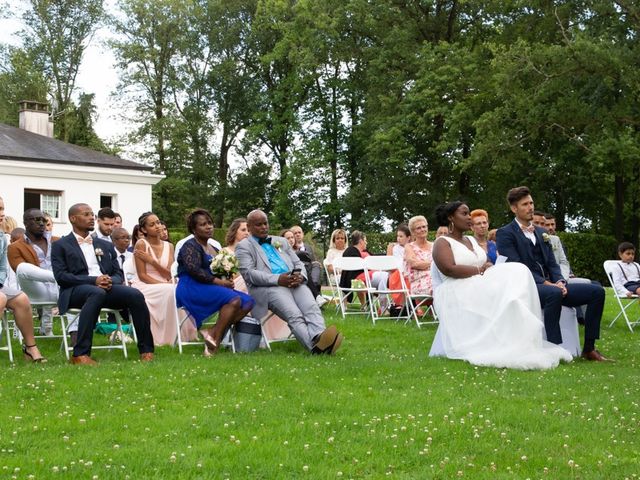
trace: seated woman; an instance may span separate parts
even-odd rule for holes
[[[7,253],[8,243],[7,236],[0,230],[0,315],[4,314],[4,309],[9,308],[13,312],[16,325],[22,334],[24,341],[22,348],[23,353],[26,360],[37,363],[45,363],[46,359],[41,354],[36,344],[34,333],[32,310],[29,299],[25,293],[7,284],[8,273],[10,268],[8,262]],[[5,220],[4,209],[4,201],[0,197],[0,224]]]
[[[413,241],[408,243],[405,247],[405,252],[404,256],[405,264],[405,272],[407,275],[408,285],[411,295],[431,295],[432,291],[431,277],[430,273],[432,258],[432,243],[428,241],[428,224],[425,216],[415,216],[410,219],[408,224]]]
[[[175,286],[172,281],[170,269],[174,260],[173,245],[161,239],[162,231],[162,224],[156,215],[151,212],[145,212],[139,218],[139,230],[145,236],[137,241],[134,251],[135,274],[131,279],[131,286],[139,290],[143,293],[150,315],[150,324],[155,346],[172,345],[176,339],[177,327],[176,311],[174,290]],[[183,337],[189,340],[196,339],[197,335],[193,328],[183,328]]]
[[[472,227],[473,235],[477,243],[485,252],[489,261],[493,264],[495,264],[497,256],[497,249],[495,241],[488,239],[489,227],[489,219],[488,214],[485,210],[479,209],[474,209],[470,214],[472,221]]]
[[[333,261],[337,258],[341,257],[346,249],[346,241],[347,237],[346,232],[342,229],[336,229],[331,233],[329,248],[326,254],[326,258],[324,260],[324,264],[329,272],[329,273],[333,273]]]
[[[405,247],[407,243],[411,242],[411,233],[409,227],[403,223],[399,224],[396,230],[396,243],[389,243],[387,250],[387,256],[394,256],[404,261]]]
[[[291,230],[289,229],[285,229],[281,231],[281,236],[285,238],[291,247],[294,248],[295,244],[295,236]]]
[[[367,243],[366,236],[361,232],[356,230],[351,233],[350,240],[350,246],[345,249],[341,257],[357,257],[364,258],[369,255],[366,251]],[[340,288],[352,288],[352,281],[358,279],[364,282],[364,270],[355,270],[353,271],[345,271],[340,273],[340,279],[339,284]],[[364,310],[366,303],[366,296],[365,292],[357,292],[361,305]],[[352,294],[348,294],[345,301],[352,302]]]
[[[195,236],[184,243],[178,255],[178,276],[179,280],[176,292],[177,303],[179,307],[184,307],[193,318],[205,341],[205,355],[215,354],[228,328],[242,319],[250,312],[254,304],[254,300],[248,295],[233,289],[234,285],[233,281],[228,279],[215,277],[210,269],[211,259],[219,252],[207,242],[213,233],[213,222],[210,214],[205,210],[199,209],[193,211],[187,218],[188,231]],[[218,311],[218,319],[214,327],[209,329],[201,328],[204,321]]]
[[[433,250],[433,257],[443,281],[436,290],[434,304],[440,323],[430,355],[442,355],[454,359],[463,359],[475,365],[520,369],[546,369],[556,367],[560,360],[571,361],[571,354],[561,347],[543,340],[543,323],[541,317],[541,308],[536,287],[527,267],[519,263],[506,263],[495,266],[488,261],[485,252],[472,237],[464,236],[464,232],[471,228],[471,219],[469,209],[464,203],[457,201],[440,206],[436,213],[439,225],[448,225],[450,233],[436,240]]]

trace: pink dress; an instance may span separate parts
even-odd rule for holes
[[[430,269],[420,270],[413,269],[405,261],[405,271],[408,277],[410,284],[410,293],[413,295],[432,295],[432,282],[430,274]],[[407,244],[413,251],[416,258],[420,261],[432,262],[432,253],[431,248],[425,251],[414,242]]]
[[[150,315],[151,332],[156,346],[167,345],[173,345],[176,338],[177,329],[175,295],[175,285],[171,283],[148,284],[143,282],[136,275],[131,282],[131,286],[138,289],[143,293]],[[169,242],[163,242],[163,250],[159,259],[145,238],[138,241],[143,242],[148,253],[161,265],[170,268],[171,263]],[[182,328],[182,336],[184,341],[191,341],[197,339],[197,332],[192,322],[186,321]],[[146,274],[159,281],[167,281],[152,265],[146,263]]]

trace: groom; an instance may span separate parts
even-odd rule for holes
[[[582,357],[588,360],[599,361],[608,360],[595,349],[595,340],[599,338],[600,325],[605,299],[604,289],[600,286],[589,284],[567,284],[554,257],[546,230],[533,225],[534,204],[529,187],[522,186],[511,189],[508,193],[507,200],[515,217],[514,221],[497,230],[497,249],[500,255],[506,257],[508,262],[521,262],[530,269],[537,287],[540,301],[544,311],[544,320],[547,339],[554,344],[563,343],[559,323],[562,306],[576,307],[587,304],[585,319],[585,336]]]

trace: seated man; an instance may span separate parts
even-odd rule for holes
[[[617,268],[612,269],[613,284],[617,295],[620,296],[632,297],[634,295],[640,295],[640,265],[634,261],[635,257],[635,246],[629,242],[622,242],[618,247],[618,253],[620,260],[617,264]]]
[[[256,302],[253,312],[254,318],[264,318],[269,310],[286,321],[297,340],[310,352],[316,354],[334,354],[340,346],[343,337],[334,326],[326,328],[322,314],[310,290],[306,285],[306,272],[302,263],[284,238],[268,236],[269,225],[267,215],[260,210],[254,210],[247,217],[247,225],[251,235],[240,242],[236,248],[236,254],[239,262],[240,270],[250,294]]]
[[[294,236],[294,251],[302,262],[307,272],[307,285],[316,299],[319,306],[323,306],[327,301],[321,294],[320,281],[322,266],[317,260],[314,252],[311,246],[304,243],[304,233],[301,227],[296,225],[290,229]]]
[[[599,337],[600,325],[605,299],[604,289],[600,286],[589,284],[568,284],[562,275],[553,255],[547,231],[532,224],[534,209],[533,201],[528,187],[515,187],[508,192],[507,199],[515,218],[513,222],[499,229],[497,233],[497,247],[500,255],[506,257],[508,262],[520,262],[528,267],[533,276],[544,313],[544,323],[548,341],[557,344],[563,343],[559,324],[562,305],[574,307],[586,304],[585,325],[585,335],[582,356],[588,360],[603,361],[608,360],[595,349],[595,342]]]
[[[132,317],[138,339],[138,346],[141,361],[153,361],[154,344],[150,328],[150,318],[144,297],[141,292],[133,288],[122,285],[123,279],[115,251],[111,243],[97,238],[93,239],[90,234],[94,227],[95,218],[91,207],[86,204],[75,204],[69,210],[68,214],[73,230],[70,234],[53,243],[51,257],[53,272],[60,289],[58,304],[61,314],[66,313],[69,308],[80,308],[78,335],[71,363],[76,364],[96,364],[95,360],[90,357],[93,334],[102,307],[121,310],[128,307]]]
[[[33,208],[25,211],[23,215],[23,222],[25,226],[25,234],[20,238],[10,244],[8,248],[8,258],[11,268],[15,271],[20,287],[27,295],[32,302],[49,302],[56,303],[58,299],[58,288],[51,268],[51,242],[58,240],[58,237],[52,237],[50,232],[46,232],[46,219],[42,211]],[[53,335],[52,326],[52,308],[44,308],[42,312],[40,334],[49,336]],[[77,326],[77,322],[73,322],[69,328],[73,340]]]

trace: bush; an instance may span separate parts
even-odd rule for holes
[[[606,260],[617,258],[616,250],[617,248],[617,242],[614,237],[610,236],[586,233],[571,233],[559,232],[559,235],[565,247],[566,253],[573,272],[577,277],[582,277],[600,281],[603,286],[610,286],[603,268],[603,262]]]

